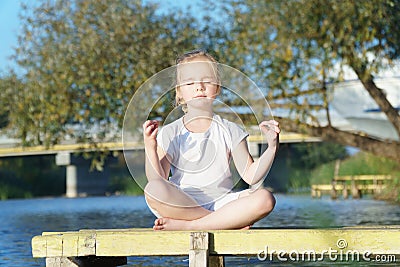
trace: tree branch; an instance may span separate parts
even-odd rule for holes
[[[305,123],[293,121],[285,118],[277,118],[280,122],[281,128],[286,131],[293,132],[298,132],[312,136],[317,136],[328,142],[338,143],[343,145],[356,147],[379,156],[387,157],[400,162],[400,142],[385,140],[379,140],[371,137],[364,133],[359,133],[343,131],[330,126],[320,127],[312,126]]]
[[[383,90],[377,87],[377,86],[373,80],[373,76],[363,67],[358,68],[353,64],[352,68],[356,73],[361,82],[370,95],[378,105],[383,113],[384,112],[388,119],[396,130],[398,137],[400,137],[400,117],[397,111],[388,100]]]

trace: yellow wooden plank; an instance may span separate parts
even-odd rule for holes
[[[352,175],[354,176],[348,175],[350,176],[337,176],[333,179],[335,180],[338,181],[349,181],[353,180],[358,181],[366,181],[371,180],[369,181],[378,180],[390,180],[393,178],[389,175]]]
[[[210,231],[213,232],[211,253],[220,254],[256,254],[266,246],[273,250],[279,251],[280,250],[288,251],[295,250],[314,250],[317,254],[330,248],[338,250],[337,242],[343,240],[348,244],[344,251],[357,249],[361,252],[371,249],[371,253],[394,254],[400,254],[400,229],[392,228],[380,229],[370,228],[368,229],[289,229],[267,230],[231,231]],[[97,242],[97,256],[110,256],[117,251],[122,254],[118,254],[115,256],[140,255],[176,255],[187,254],[188,233],[183,231],[181,232],[161,232],[135,233],[124,234],[107,232],[103,235],[98,235]],[[173,246],[170,246],[171,242],[173,242]]]
[[[46,239],[46,245],[47,249],[46,253],[46,257],[57,256],[62,256],[63,254],[63,236],[62,234],[58,234],[56,235],[50,235],[44,236]]]
[[[70,233],[75,234],[79,232],[75,231],[70,231],[64,232],[60,232],[54,231],[56,232],[42,232],[42,236],[55,235],[68,234]]]
[[[47,255],[47,242],[46,237],[40,236],[34,236],[31,241],[32,251],[32,256],[35,257],[46,257]]]
[[[315,185],[312,185],[311,187],[313,190],[328,191],[332,190],[332,185],[330,184],[319,184]],[[338,190],[343,190],[344,188],[345,187],[341,184],[337,184],[336,186],[335,184],[335,189]]]
[[[325,251],[332,250],[340,251],[344,253],[355,251],[362,253],[368,252],[374,254],[393,254],[400,255],[400,226],[357,226],[351,227],[328,229],[255,229],[243,231],[235,230],[208,231],[210,235],[210,253],[226,255],[232,254],[255,255],[268,248],[268,251],[277,253],[281,251],[288,253],[295,251],[299,253],[307,251],[313,251],[317,254],[321,254]],[[63,234],[37,236],[32,239],[32,253],[34,257],[81,256],[93,255],[102,256],[141,256],[164,255],[188,255],[190,247],[190,231],[155,231],[147,229],[91,230],[85,230],[78,232],[67,232]]]
[[[78,235],[78,239],[77,256],[83,256],[96,255],[96,232],[94,231],[88,231],[84,232],[80,232],[76,235]]]
[[[78,256],[78,252],[79,236],[74,233],[65,233],[67,234],[63,234],[63,251],[62,256],[67,257]]]
[[[124,228],[122,229],[83,229],[79,230],[79,233],[92,232],[97,232],[95,233],[102,232],[153,232],[155,231],[151,228]]]
[[[357,225],[353,226],[347,226],[340,228],[343,229],[371,229],[375,230],[396,229],[400,229],[400,225],[378,225],[380,226],[374,225]]]
[[[257,230],[239,231],[235,232],[231,231],[219,231],[213,232],[213,246],[210,250],[210,253],[225,254],[257,254],[266,247],[271,251],[298,251],[298,252],[314,250],[317,254],[329,249],[346,251],[353,250],[357,250],[361,253],[368,251],[375,254],[400,254],[400,229],[323,229],[278,229],[276,230]],[[347,245],[342,248],[337,244],[342,243]]]
[[[96,243],[96,256],[135,256],[168,255],[187,255],[189,251],[190,232],[186,231],[137,231],[115,232],[109,231],[101,232],[97,232]]]

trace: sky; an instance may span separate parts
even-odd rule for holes
[[[17,46],[18,43],[17,40],[18,33],[21,26],[20,21],[18,16],[20,9],[21,3],[27,3],[30,5],[41,1],[33,0],[0,0],[0,74],[5,72],[9,67],[17,67],[9,58],[13,53],[13,48]],[[161,8],[164,7],[181,7],[185,8],[189,5],[196,8],[196,1],[198,2],[202,0],[192,1],[194,0],[161,0],[157,1],[151,0],[143,0],[143,2],[162,2]],[[197,10],[194,9],[194,14],[198,14]]]
[[[13,54],[13,49],[17,44],[17,33],[20,25],[19,23],[18,14],[20,7],[21,0],[1,0],[0,3],[0,72],[4,72],[8,66],[12,66],[14,64],[7,58]]]

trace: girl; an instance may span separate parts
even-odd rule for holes
[[[179,119],[167,125],[158,134],[158,122],[153,120],[146,121],[143,125],[143,131],[146,156],[145,170],[148,182],[145,188],[145,197],[150,209],[157,216],[153,229],[158,230],[196,230],[229,229],[247,229],[255,222],[266,216],[274,209],[275,199],[267,189],[247,190],[232,193],[233,183],[229,169],[229,163],[232,158],[236,168],[244,181],[250,185],[257,184],[266,176],[271,166],[278,147],[279,123],[273,120],[261,122],[259,126],[266,137],[268,144],[267,150],[255,162],[249,153],[246,139],[248,134],[235,124],[224,119],[213,113],[212,104],[221,89],[216,60],[205,51],[197,50],[185,54],[177,60],[176,71],[176,96],[177,104],[182,106],[185,115]]]

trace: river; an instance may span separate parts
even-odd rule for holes
[[[43,231],[66,231],[84,229],[134,228],[151,227],[155,218],[147,208],[143,196],[114,196],[110,197],[94,197],[70,199],[66,198],[49,198],[0,201],[1,218],[0,223],[0,266],[45,266],[45,259],[33,259],[31,255],[31,238],[36,235],[40,235]],[[267,217],[255,224],[254,227],[261,227],[278,228],[287,227],[291,228],[314,227],[322,228],[361,225],[400,225],[400,205],[370,199],[352,200],[332,200],[327,197],[320,199],[313,199],[308,195],[292,195],[276,194],[277,203],[274,211]],[[127,266],[188,266],[188,261],[187,257],[129,257]],[[239,258],[227,257],[226,266],[303,266],[304,264],[274,262],[272,263],[258,261],[256,257],[251,258]],[[316,266],[331,266],[332,262],[325,263],[319,262]],[[373,266],[364,262],[363,266]],[[355,265],[360,266],[360,262]]]

